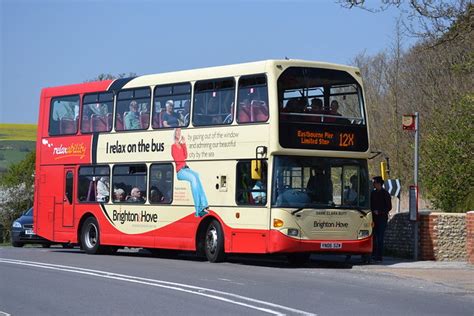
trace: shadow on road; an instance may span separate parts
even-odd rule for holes
[[[351,269],[355,266],[367,265],[362,260],[360,256],[331,255],[321,254],[312,254],[309,261],[303,264],[298,265],[290,264],[284,255],[257,255],[229,254],[226,259],[225,263],[232,264],[266,267],[285,269],[297,269],[302,268],[309,269]],[[114,254],[101,254],[108,255],[132,257],[143,257],[200,262],[207,262],[206,258],[195,254],[194,252],[188,252],[171,250],[155,249],[131,248],[120,249]],[[65,253],[78,254],[85,255],[79,248],[70,249],[51,248],[50,251]]]

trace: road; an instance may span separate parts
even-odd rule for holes
[[[154,256],[142,250],[121,251],[115,255],[86,255],[78,249],[43,248],[15,248],[5,247],[0,249],[0,315],[226,315],[394,315],[474,315],[474,293],[467,289],[459,288],[408,276],[402,276],[360,265],[354,262],[347,264],[337,258],[333,260],[321,260],[317,257],[303,267],[296,268],[288,266],[285,261],[277,257],[252,257],[240,256],[230,257],[228,262],[216,264],[209,263],[189,254]]]

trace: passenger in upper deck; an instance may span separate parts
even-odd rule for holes
[[[140,122],[140,118],[138,112],[138,106],[137,102],[133,100],[133,101],[130,102],[130,106],[129,107],[130,111],[125,115],[124,120],[125,125],[125,129],[128,130],[140,129],[141,127]]]
[[[323,111],[323,103],[321,99],[317,98],[313,98],[311,102],[311,113],[322,113]]]
[[[182,121],[183,126],[187,126],[189,124],[190,108],[190,100],[186,100],[184,103],[183,110],[181,113],[180,117],[181,123]]]
[[[84,107],[84,113],[89,116],[93,114],[102,115],[106,115],[108,112],[108,108],[106,104],[96,103],[92,104],[90,104],[86,107]]]
[[[222,119],[220,115],[219,114],[219,106],[218,101],[216,97],[212,97],[209,101],[207,107],[208,121],[209,119],[211,124],[220,124],[222,123]]]
[[[331,103],[330,108],[330,113],[328,114],[338,116],[342,116],[338,111],[339,107],[339,104],[337,100],[333,100]]]
[[[167,111],[163,114],[162,119],[163,123],[163,127],[177,127],[181,124],[180,123],[178,115],[174,112],[174,101],[172,100],[168,100],[165,105]]]

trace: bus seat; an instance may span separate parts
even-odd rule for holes
[[[259,122],[266,121],[268,118],[268,108],[265,102],[262,101],[252,100],[251,105],[251,121],[254,122]]]
[[[161,112],[156,112],[153,114],[152,127],[156,129],[157,128],[161,128]]]
[[[149,112],[142,112],[144,111],[140,112],[140,124],[142,129],[148,129],[149,125],[149,120],[150,116]]]
[[[125,123],[126,116],[128,115],[129,111],[125,111],[123,114],[123,125],[122,130],[127,130],[127,127]]]
[[[91,117],[91,122],[92,132],[101,132],[108,131],[107,121],[106,117],[102,116],[103,115],[92,114]]]
[[[120,113],[117,113],[116,116],[115,129],[120,131],[124,129],[123,123],[123,119]]]
[[[239,106],[238,113],[238,122],[241,123],[245,123],[250,122],[250,117],[251,119],[250,113],[250,109],[248,106],[240,104]]]
[[[256,203],[253,197],[252,192],[248,192],[248,204],[252,204],[252,205],[256,204]]]
[[[155,113],[153,120],[153,127],[156,128],[162,128],[163,126],[163,115],[165,112],[165,110],[163,110],[158,113]]]
[[[61,118],[60,123],[60,134],[74,134],[77,132],[76,125],[76,121],[75,119]]]
[[[83,133],[87,133],[91,132],[91,123],[89,117],[84,115],[82,118],[81,125],[81,132]]]
[[[107,113],[106,116],[107,127],[107,131],[110,131],[112,127],[113,114],[111,113]]]
[[[91,180],[89,184],[88,192],[86,197],[86,201],[89,202],[94,202],[96,201],[96,197],[97,187],[96,181],[92,180]]]

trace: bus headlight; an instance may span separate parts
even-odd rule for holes
[[[298,229],[290,228],[289,227],[287,234],[289,235],[287,236],[291,236],[295,237],[299,236],[299,231]]]
[[[365,238],[369,236],[369,230],[359,230],[358,237],[360,239]]]
[[[276,227],[283,227],[284,223],[281,219],[275,218],[273,221],[273,226]]]

